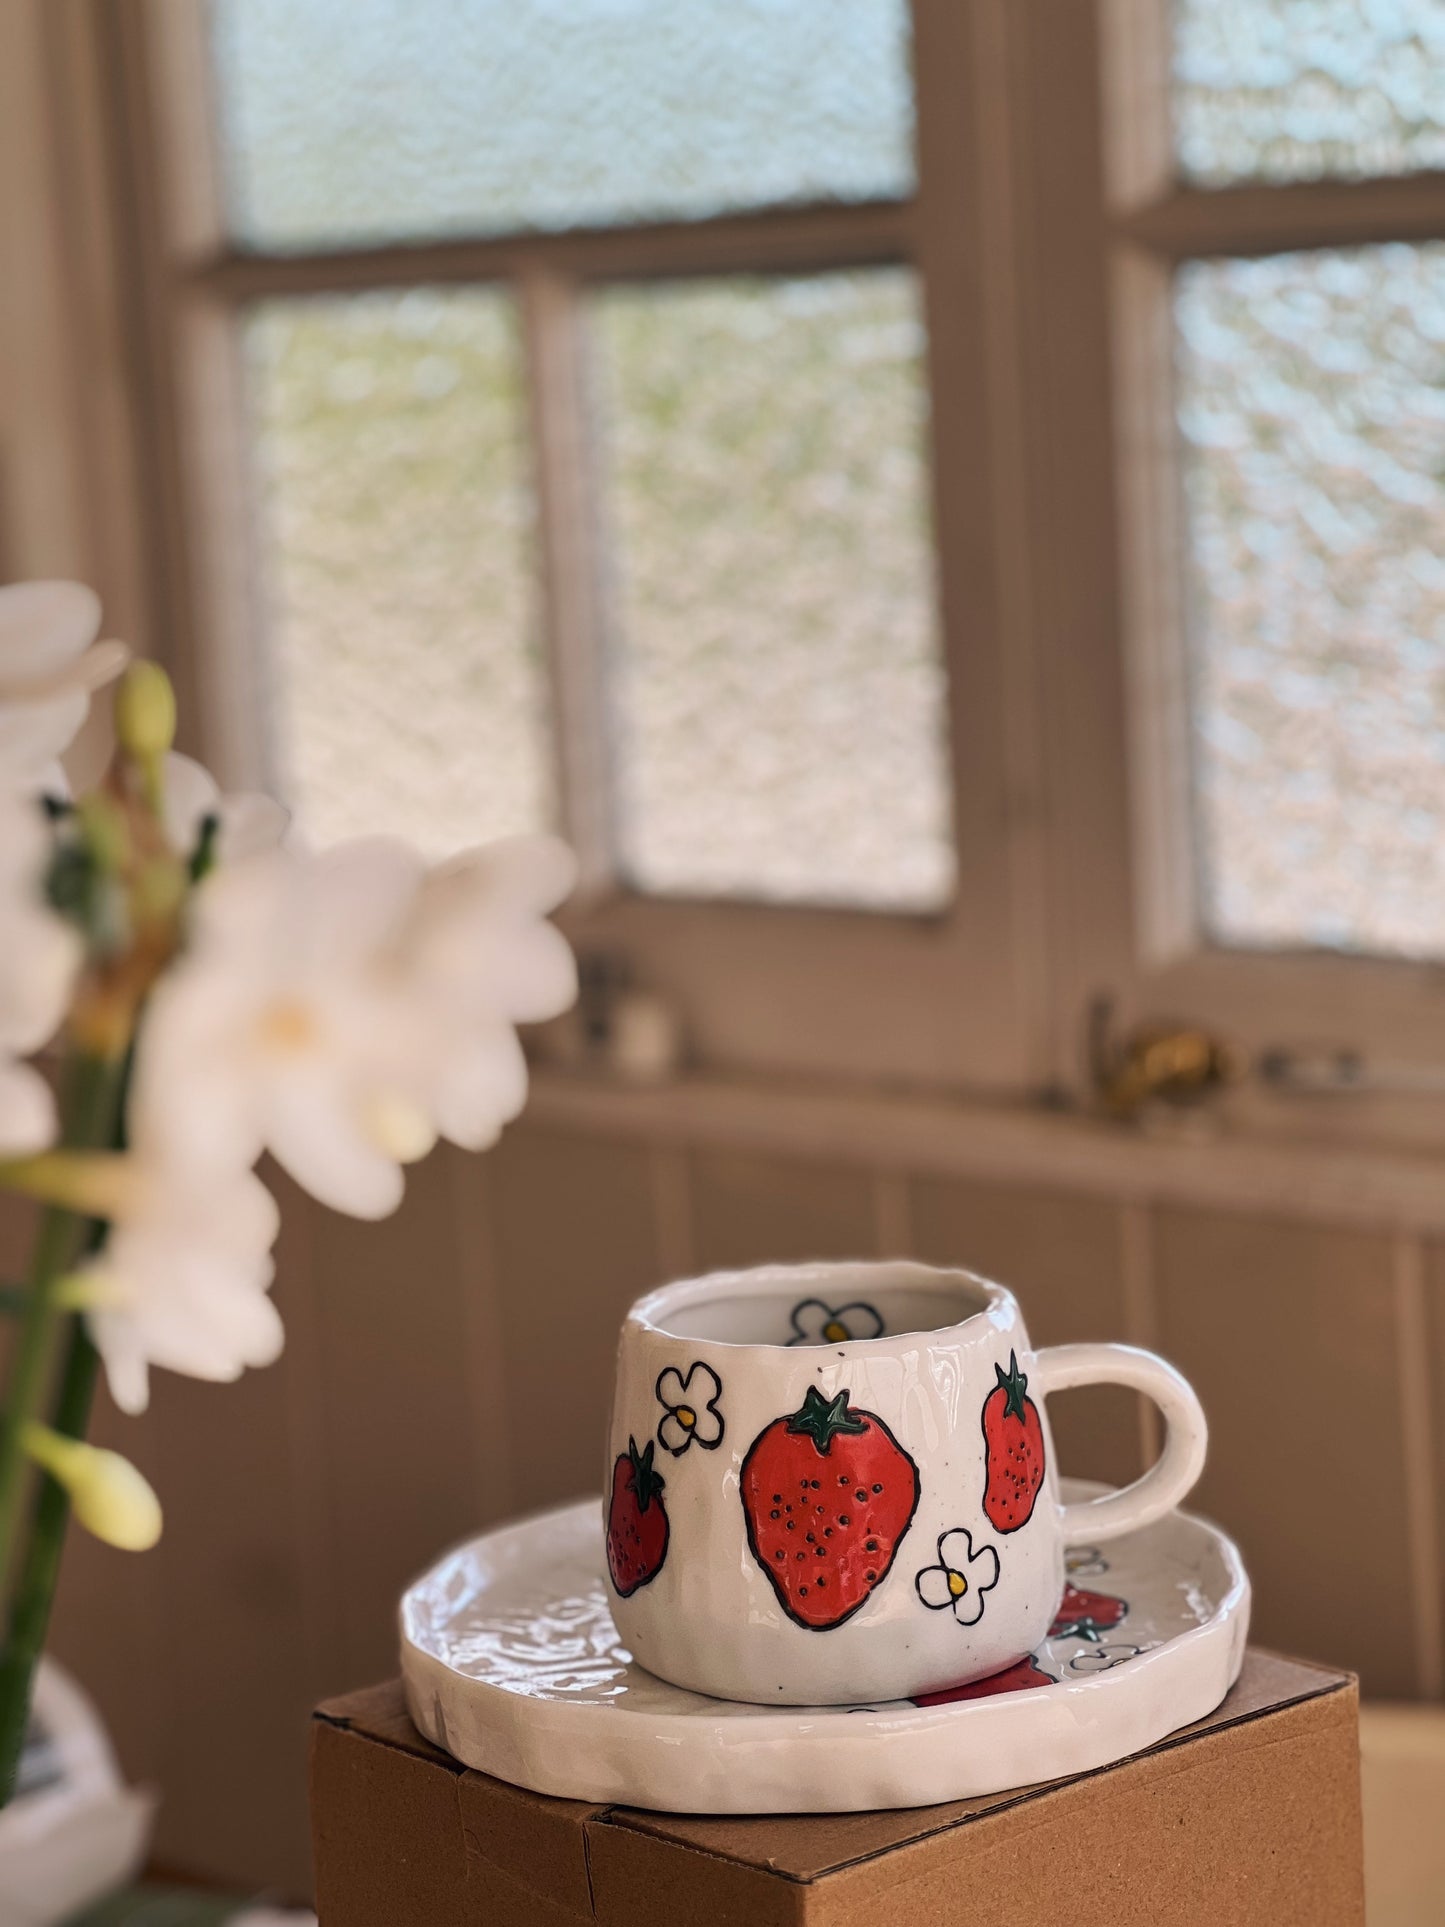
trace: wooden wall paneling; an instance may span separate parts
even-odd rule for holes
[[[993,1277],[1017,1291],[1033,1339],[1036,1345],[1131,1338],[1123,1220],[1119,1207],[1098,1198],[1026,1188],[930,1178],[913,1182],[911,1203],[914,1255],[933,1263],[964,1266]],[[1050,1403],[1049,1416],[1061,1467],[1068,1474],[1126,1484],[1142,1470],[1137,1398],[1119,1387],[1074,1391]]]
[[[489,1177],[494,1203],[495,1266],[503,1339],[515,1508],[524,1510],[599,1491],[618,1328],[632,1298],[663,1279],[656,1233],[653,1172],[647,1147],[523,1124],[512,1128],[493,1154]]]
[[[741,1267],[762,1263],[873,1257],[878,1237],[874,1185],[868,1172],[836,1165],[714,1149],[696,1153],[690,1161],[694,1261],[699,1270]]]
[[[309,1714],[317,1699],[337,1689],[342,1605],[331,1502],[335,1479],[319,1388],[325,1378],[313,1297],[312,1250],[317,1207],[278,1168],[263,1172],[282,1209],[275,1296],[286,1327],[287,1346],[279,1363],[224,1387],[154,1374],[151,1422],[157,1429],[156,1479],[166,1511],[166,1535],[152,1560],[160,1671],[168,1710],[160,1775],[167,1790],[156,1841],[160,1857],[168,1864],[302,1897],[311,1887],[306,1800],[306,1754]]]
[[[311,1389],[323,1402],[332,1522],[332,1584],[339,1594],[338,1637],[331,1670],[337,1683],[380,1678],[395,1669],[395,1604],[404,1585],[451,1543],[476,1527],[483,1510],[473,1451],[467,1322],[459,1283],[446,1162],[435,1155],[409,1171],[405,1202],[393,1216],[375,1224],[344,1218],[315,1207],[312,1235],[321,1371]],[[485,1507],[490,1518],[507,1509],[504,1491]]]
[[[1429,1410],[1428,1424],[1432,1445],[1432,1500],[1434,1508],[1437,1556],[1445,1544],[1445,1241],[1431,1241],[1424,1249],[1422,1282]],[[1437,1626],[1445,1637],[1445,1574],[1437,1582],[1435,1605]]]
[[[1441,1622],[1442,1568],[1438,1515],[1439,1487],[1434,1448],[1434,1398],[1430,1344],[1428,1253],[1422,1240],[1403,1233],[1395,1237],[1392,1248],[1400,1423],[1404,1442],[1412,1605],[1416,1637],[1416,1694],[1437,1701],[1445,1690],[1445,1631]]]
[[[165,1864],[198,1870],[240,1886],[279,1883],[293,1895],[308,1892],[310,1863],[306,1823],[307,1718],[315,1699],[310,1671],[286,1379],[296,1366],[284,1358],[276,1365],[222,1386],[156,1373],[152,1399],[158,1436],[157,1477],[167,1526],[154,1560],[166,1705],[161,1777],[167,1793],[159,1817],[155,1852]],[[379,1627],[389,1633],[387,1615],[378,1608]]]
[[[162,1629],[161,1571],[155,1554],[133,1554],[106,1547],[72,1524],[66,1545],[48,1648],[93,1699],[115,1745],[123,1771],[132,1784],[167,1785],[170,1732],[186,1713],[176,1705]],[[118,1413],[103,1390],[98,1394],[89,1438],[130,1458],[160,1491],[164,1485],[154,1412],[135,1419]]]
[[[1413,1604],[1409,1477],[1402,1411],[1392,1243],[1387,1235],[1171,1208],[1158,1214],[1155,1243],[1161,1347],[1195,1385],[1211,1421],[1210,1457],[1194,1503],[1238,1537],[1255,1586],[1254,1633],[1264,1643],[1359,1670],[1366,1694],[1408,1697],[1420,1686]]]

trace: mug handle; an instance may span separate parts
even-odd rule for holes
[[[1044,1395],[1083,1385],[1108,1383],[1124,1385],[1148,1396],[1159,1407],[1166,1424],[1165,1444],[1159,1460],[1137,1480],[1122,1489],[1061,1507],[1064,1543],[1083,1544],[1108,1541],[1152,1523],[1181,1503],[1196,1482],[1205,1464],[1208,1425],[1196,1394],[1179,1372],[1152,1353],[1124,1344],[1096,1343],[1048,1347],[1035,1354],[1035,1386]]]

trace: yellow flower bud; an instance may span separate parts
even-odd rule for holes
[[[93,1153],[58,1150],[0,1162],[0,1183],[29,1197],[92,1217],[115,1221],[134,1209],[142,1190],[136,1161],[122,1153],[97,1152]]]
[[[123,1550],[144,1551],[156,1545],[162,1533],[162,1513],[156,1493],[138,1470],[120,1454],[65,1437],[47,1427],[30,1422],[23,1431],[24,1446],[29,1457],[67,1489],[77,1521],[100,1540]]]
[[[402,1164],[418,1162],[429,1154],[437,1140],[437,1133],[429,1118],[417,1105],[401,1096],[374,1096],[364,1107],[363,1124],[373,1144],[387,1156]]]
[[[172,747],[176,729],[176,705],[173,687],[165,671],[152,661],[139,660],[130,664],[121,681],[116,698],[115,721],[118,740],[125,751],[140,761],[150,761],[162,756]]]

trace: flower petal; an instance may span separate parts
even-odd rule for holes
[[[512,1030],[499,1026],[474,1039],[452,1036],[448,1061],[440,1067],[434,1102],[437,1126],[441,1135],[462,1148],[472,1150],[487,1149],[496,1139],[502,1127],[520,1112],[526,1099],[528,1081],[526,1059]]]
[[[47,1148],[55,1139],[57,1121],[53,1096],[44,1078],[29,1065],[0,1061],[0,1157],[23,1156]]]
[[[272,1090],[265,1123],[265,1140],[277,1159],[313,1197],[339,1211],[368,1221],[385,1217],[397,1208],[404,1192],[404,1179],[400,1165],[377,1149],[345,1105],[339,1090],[327,1087],[330,1080],[295,1077]]]
[[[817,1298],[802,1301],[793,1307],[790,1321],[795,1335],[788,1340],[789,1344],[817,1344],[823,1342],[823,1329],[833,1316],[832,1309]]]
[[[680,1456],[692,1444],[694,1435],[690,1429],[684,1426],[673,1411],[669,1410],[664,1415],[658,1426],[658,1439],[673,1456]]]
[[[684,1402],[695,1409],[701,1410],[720,1397],[722,1390],[721,1382],[716,1373],[704,1362],[699,1360],[691,1365],[683,1382]]]
[[[915,1583],[918,1594],[924,1605],[935,1611],[953,1605],[953,1597],[949,1582],[949,1570],[944,1566],[940,1565],[923,1569],[917,1574]]]
[[[966,1574],[971,1588],[980,1593],[987,1591],[997,1584],[1000,1571],[1000,1563],[996,1549],[989,1544],[978,1549]]]
[[[687,1381],[676,1367],[669,1366],[663,1369],[656,1382],[655,1393],[659,1401],[670,1410],[689,1402],[687,1396]]]
[[[16,690],[28,685],[46,685],[58,677],[80,658],[98,635],[101,619],[101,604],[93,591],[81,583],[53,580],[19,582],[0,589],[0,703],[11,700]]]
[[[973,1581],[969,1568],[973,1555],[972,1534],[965,1528],[956,1528],[944,1533],[938,1540],[938,1550],[940,1561],[947,1567],[964,1574],[972,1585]]]
[[[833,1318],[845,1326],[853,1340],[867,1340],[881,1335],[884,1329],[884,1322],[876,1308],[862,1301],[857,1301],[838,1308],[832,1314]]]
[[[959,1625],[970,1626],[976,1624],[982,1616],[985,1605],[985,1593],[970,1583],[969,1588],[959,1597],[953,1601],[954,1616]]]
[[[725,1428],[724,1418],[715,1405],[709,1404],[693,1408],[696,1412],[696,1423],[692,1434],[703,1449],[714,1449],[721,1441]]]

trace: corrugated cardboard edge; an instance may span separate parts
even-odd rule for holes
[[[628,1921],[629,1895],[645,1854],[648,1903],[654,1909],[685,1904],[689,1862],[708,1861],[721,1917],[747,1919],[751,1927],[792,1927],[809,1917],[809,1892],[826,1888],[842,1903],[842,1886],[862,1883],[857,1898],[867,1913],[863,1888],[875,1883],[867,1868],[888,1857],[890,1886],[947,1836],[1038,1807],[1037,1825],[1048,1824],[1048,1804],[1074,1788],[1133,1767],[1145,1770],[1162,1756],[1324,1698],[1348,1696],[1341,1714],[1353,1731],[1356,1681],[1336,1670],[1254,1651],[1250,1657],[1266,1674],[1237,1710],[1222,1708],[1117,1766],[955,1805],[911,1833],[907,1813],[875,1817],[889,1835],[802,1871],[729,1848],[722,1836],[739,1825],[537,1797],[466,1768],[422,1738],[410,1723],[396,1682],[325,1704],[315,1714],[314,1747],[327,1735],[400,1751],[418,1761],[429,1786],[432,1825],[417,1842],[418,1852],[437,1856],[438,1901],[428,1927],[460,1927],[467,1916],[441,1904],[442,1891],[462,1892],[479,1873],[504,1882],[519,1921]],[[449,1817],[450,1844],[437,1836],[443,1803]],[[1292,1678],[1284,1694],[1267,1685],[1271,1673]],[[318,1869],[324,1854],[318,1815]],[[494,1918],[513,1918],[505,1906]]]

